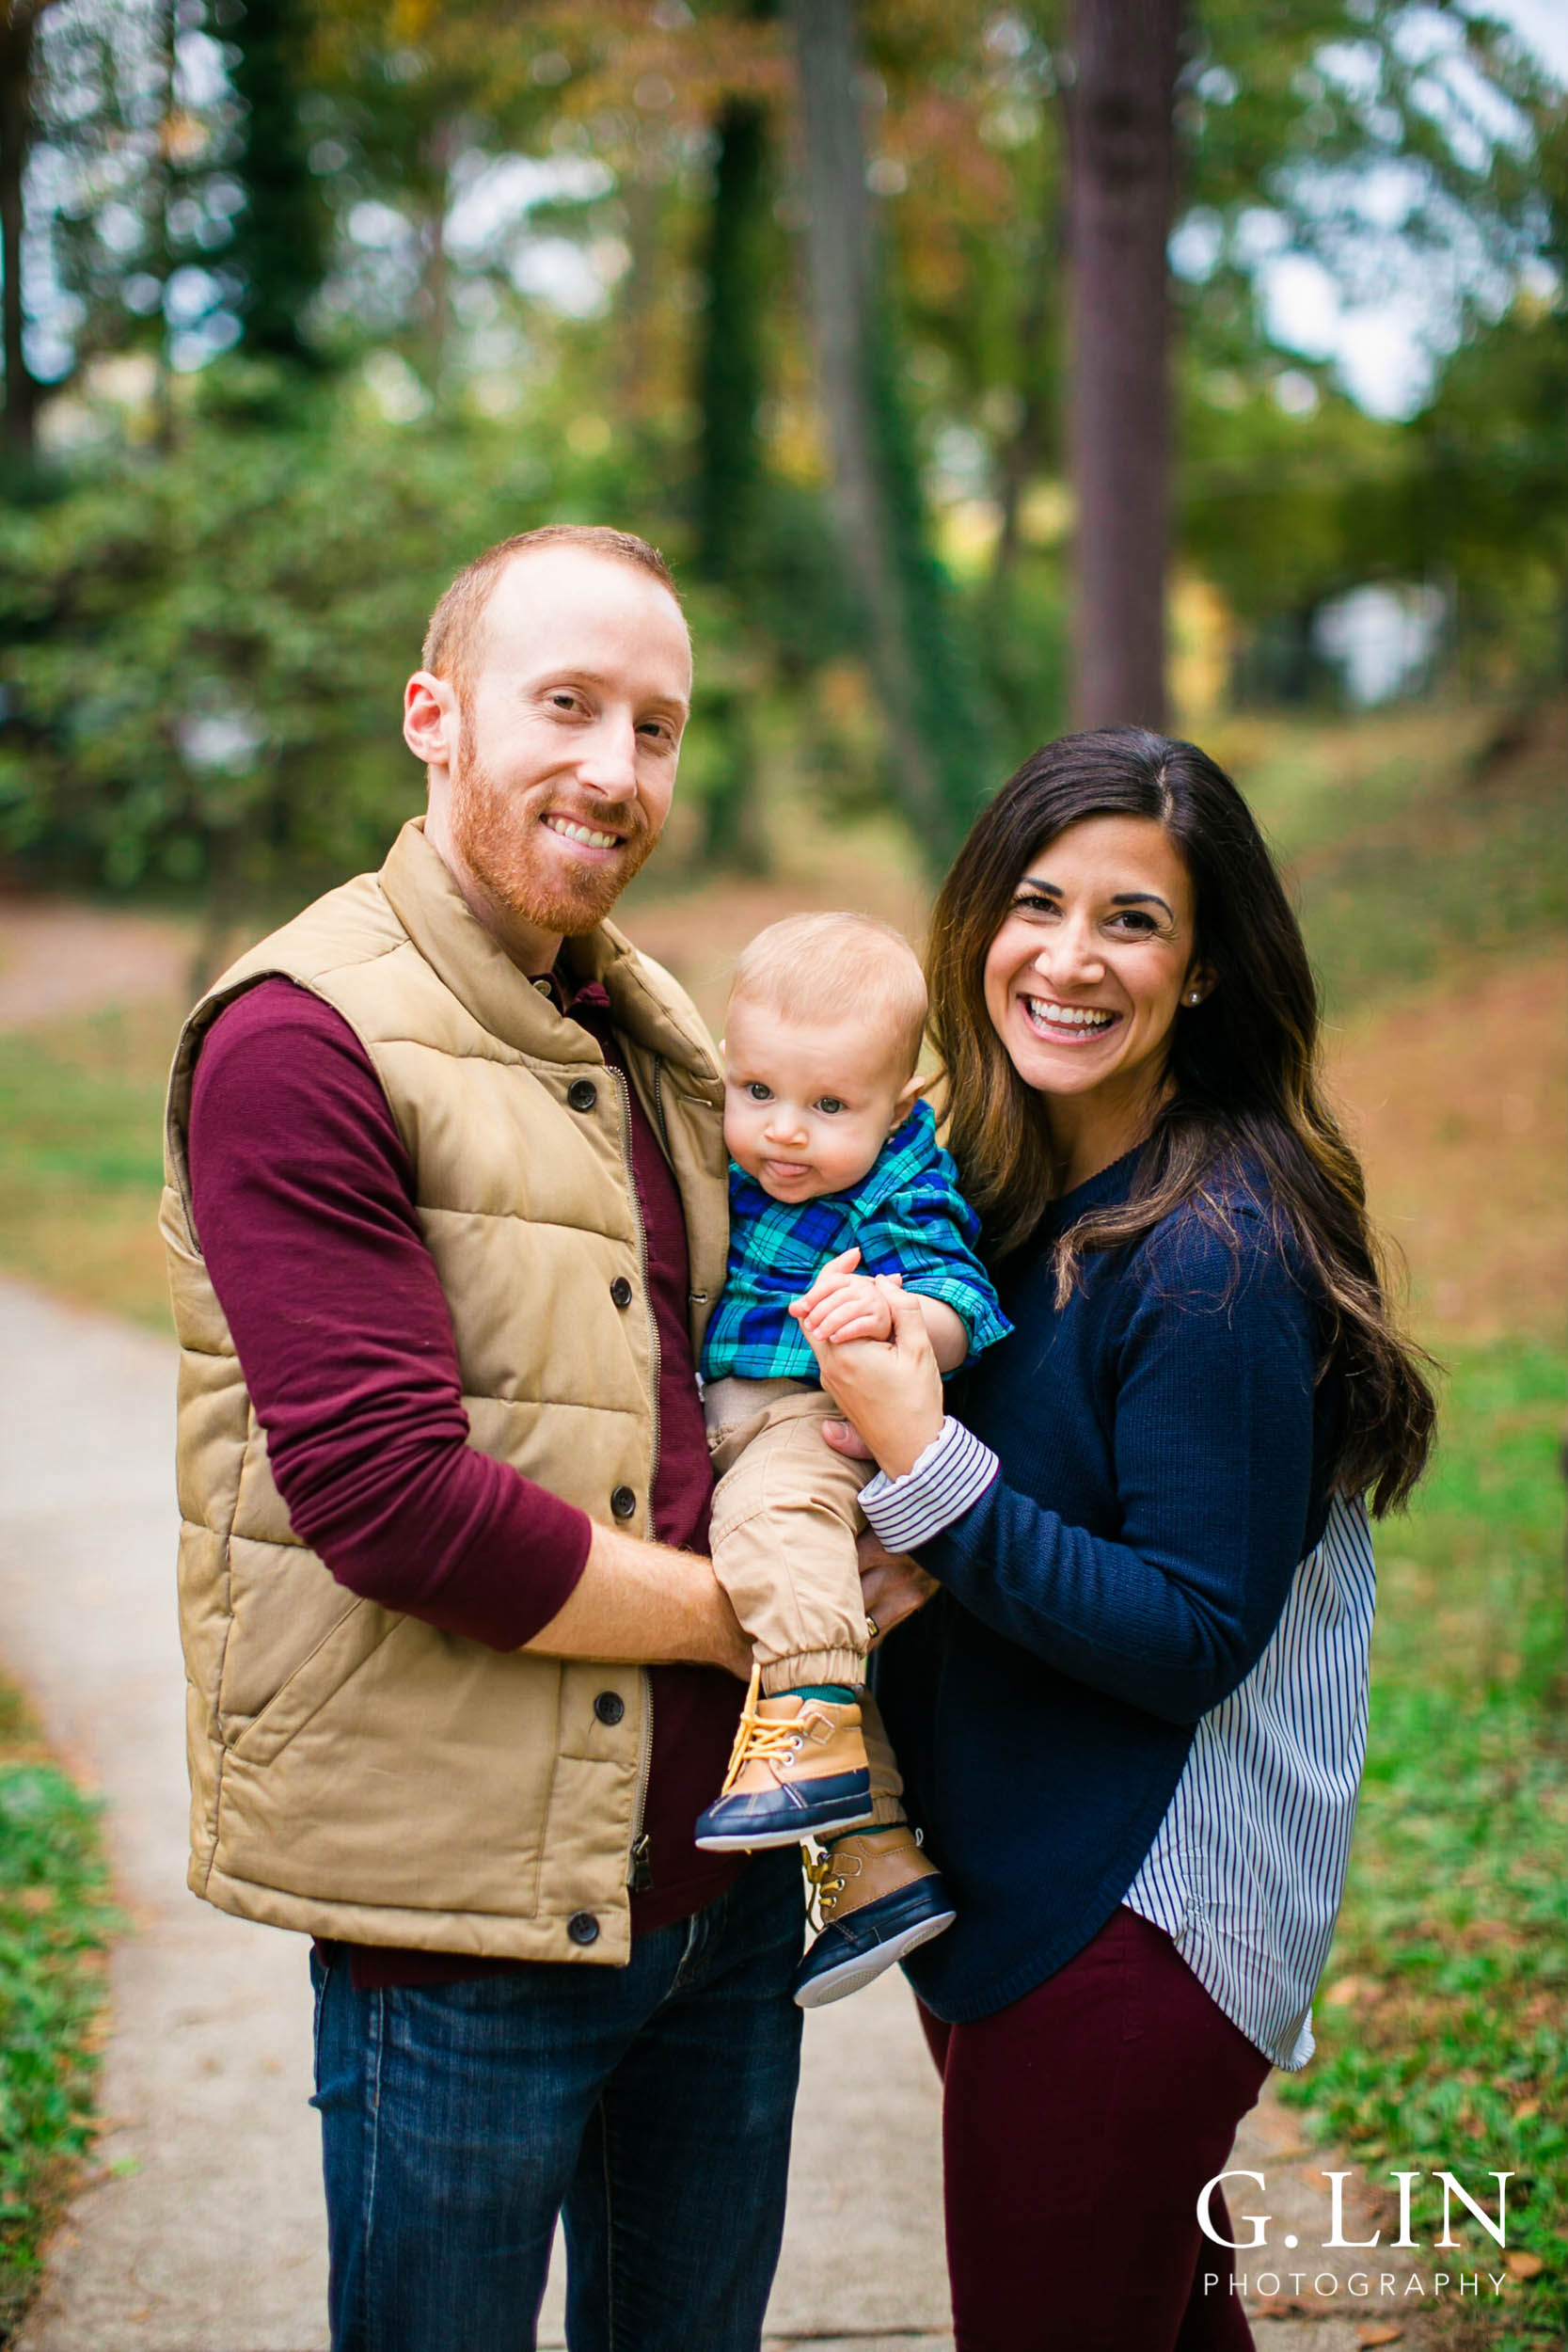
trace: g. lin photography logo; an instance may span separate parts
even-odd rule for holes
[[[1494,2274],[1484,2264],[1473,2271],[1416,2264],[1386,2267],[1393,2255],[1429,2246],[1436,2256],[1464,2250],[1452,2234],[1452,2210],[1456,2200],[1500,2250],[1506,2251],[1506,2185],[1514,2173],[1499,2171],[1488,2175],[1497,2185],[1495,2217],[1449,2170],[1439,2169],[1430,2177],[1442,2193],[1442,2234],[1429,2241],[1418,2238],[1412,2228],[1415,2185],[1427,2177],[1418,2171],[1390,2171],[1399,2198],[1399,2232],[1386,2241],[1381,2227],[1365,2239],[1347,2235],[1343,2188],[1350,2171],[1323,2172],[1328,2186],[1328,2231],[1318,2242],[1319,2253],[1362,2255],[1378,2249],[1375,2265],[1363,2261],[1299,2270],[1278,2267],[1269,2236],[1270,2214],[1241,2213],[1235,2226],[1251,2230],[1249,2235],[1227,2238],[1216,2224],[1211,2208],[1214,2192],[1234,2180],[1255,2184],[1261,2197],[1268,2194],[1266,2175],[1241,2169],[1222,2172],[1206,2183],[1196,2201],[1196,2216],[1208,2240],[1238,2256],[1259,2252],[1272,2266],[1259,2269],[1205,2270],[1203,2294],[1218,2290],[1267,2299],[1308,2292],[1321,2299],[1340,2295],[1385,2305],[1406,2298],[1500,2296],[1510,2276],[1506,2266]],[[1299,2249],[1299,2233],[1286,2233],[1280,2243],[1287,2252]]]

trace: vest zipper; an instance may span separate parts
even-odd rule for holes
[[[643,1826],[653,1749],[653,1694],[651,1677],[647,1668],[639,1668],[643,1696],[642,1728],[640,1745],[631,1839],[628,1857],[627,1884],[632,1893],[645,1892],[653,1886],[651,1838]]]
[[[654,1061],[653,1081],[654,1103],[661,1145],[666,1158],[673,1169],[673,1164],[662,1096],[662,1059],[657,1057]]]
[[[661,1354],[657,1323],[652,1298],[646,1232],[637,1190],[631,1143],[631,1120],[629,1083],[619,1071],[611,1070],[621,1099],[623,1125],[623,1154],[637,1240],[649,1351],[651,1429],[648,1480],[648,1518],[652,1541],[653,1500],[660,1450],[659,1387]]]
[[[649,1342],[651,1437],[650,1440],[648,1510],[650,1535],[653,1528],[653,1493],[658,1465],[660,1432],[658,1387],[661,1368],[661,1354],[651,1290],[646,1232],[637,1190],[633,1157],[629,1083],[621,1072],[611,1069],[621,1099],[623,1154],[637,1240],[646,1324]],[[653,1746],[653,1687],[647,1668],[639,1668],[644,1700],[626,1883],[633,1892],[643,1892],[653,1884],[649,1838],[643,1825]],[[658,1095],[658,1064],[655,1063],[655,1101],[662,1129],[663,1116]]]

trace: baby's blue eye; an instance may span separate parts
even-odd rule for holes
[[[771,1091],[763,1082],[749,1082],[745,1089],[752,1100],[760,1102],[771,1100]]]
[[[831,1115],[840,1112],[846,1108],[846,1104],[839,1098],[826,1096],[818,1099],[816,1107],[821,1112]]]

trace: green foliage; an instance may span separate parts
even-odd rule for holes
[[[1410,569],[1448,575],[1458,593],[1467,651],[1482,680],[1490,673],[1531,684],[1568,677],[1568,292],[1560,288],[1554,303],[1524,296],[1505,316],[1457,351],[1444,371],[1433,400],[1414,421],[1408,437],[1406,510]]]
[[[997,778],[1011,771],[1030,754],[1066,730],[1069,723],[1069,589],[1062,565],[1052,558],[1029,555],[1016,568],[1000,592],[980,588],[974,591],[968,620],[975,638],[985,691],[995,717],[995,746],[974,747],[970,758],[981,798],[988,797]],[[981,765],[987,755],[993,763],[988,771]]]
[[[8,723],[0,742],[0,846],[48,869],[112,884],[264,886],[273,876],[340,874],[377,860],[399,821],[421,802],[422,782],[397,732],[401,692],[434,601],[461,563],[489,541],[572,509],[589,487],[588,469],[546,463],[539,436],[388,427],[368,406],[324,396],[288,425],[263,429],[209,407],[170,452],[115,453],[51,502],[0,512],[0,620],[8,637]]]
[[[994,719],[986,698],[968,621],[932,541],[911,422],[895,371],[899,339],[888,324],[871,341],[868,408],[880,479],[902,637],[914,699],[913,721],[931,759],[941,796],[934,821],[922,829],[922,847],[934,876],[943,873],[977,813],[994,788]],[[896,776],[888,796],[899,805]]]
[[[1383,1532],[1369,1756],[1348,1887],[1325,1997],[1318,2008],[1319,2057],[1283,2093],[1376,2181],[1389,2169],[1452,2171],[1472,2188],[1495,2170],[1510,2171],[1508,2249],[1543,2262],[1534,2283],[1513,2287],[1486,2339],[1505,2352],[1560,2344],[1568,2327],[1568,1911],[1561,1860],[1568,1844],[1568,1717],[1564,1717],[1563,1486],[1558,1457],[1568,1376],[1560,1350],[1505,1342],[1461,1356],[1445,1396],[1440,1454],[1408,1520]],[[1467,2266],[1496,2249],[1471,2225]]]
[[[7,2338],[38,2278],[42,2244],[71,2178],[91,2148],[94,2128],[88,2106],[97,2058],[97,2023],[103,1994],[102,1955],[116,1919],[108,1902],[96,1808],[36,1747],[21,1703],[8,1686],[0,1685],[0,2340]]]
[[[1238,369],[1217,367],[1194,353],[1184,370],[1182,432],[1185,458],[1180,476],[1180,544],[1192,563],[1220,588],[1240,621],[1253,626],[1274,615],[1309,612],[1328,597],[1386,569],[1407,573],[1411,556],[1404,536],[1391,540],[1389,516],[1408,494],[1409,460],[1402,429],[1369,418],[1342,394],[1322,391],[1314,415],[1289,414],[1280,407],[1267,379],[1251,385]]]

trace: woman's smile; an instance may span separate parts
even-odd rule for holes
[[[1019,999],[1033,1030],[1052,1042],[1076,1050],[1102,1041],[1121,1024],[1125,1016],[1116,1009],[1099,1006],[1074,1005],[1024,989],[1019,992]]]

